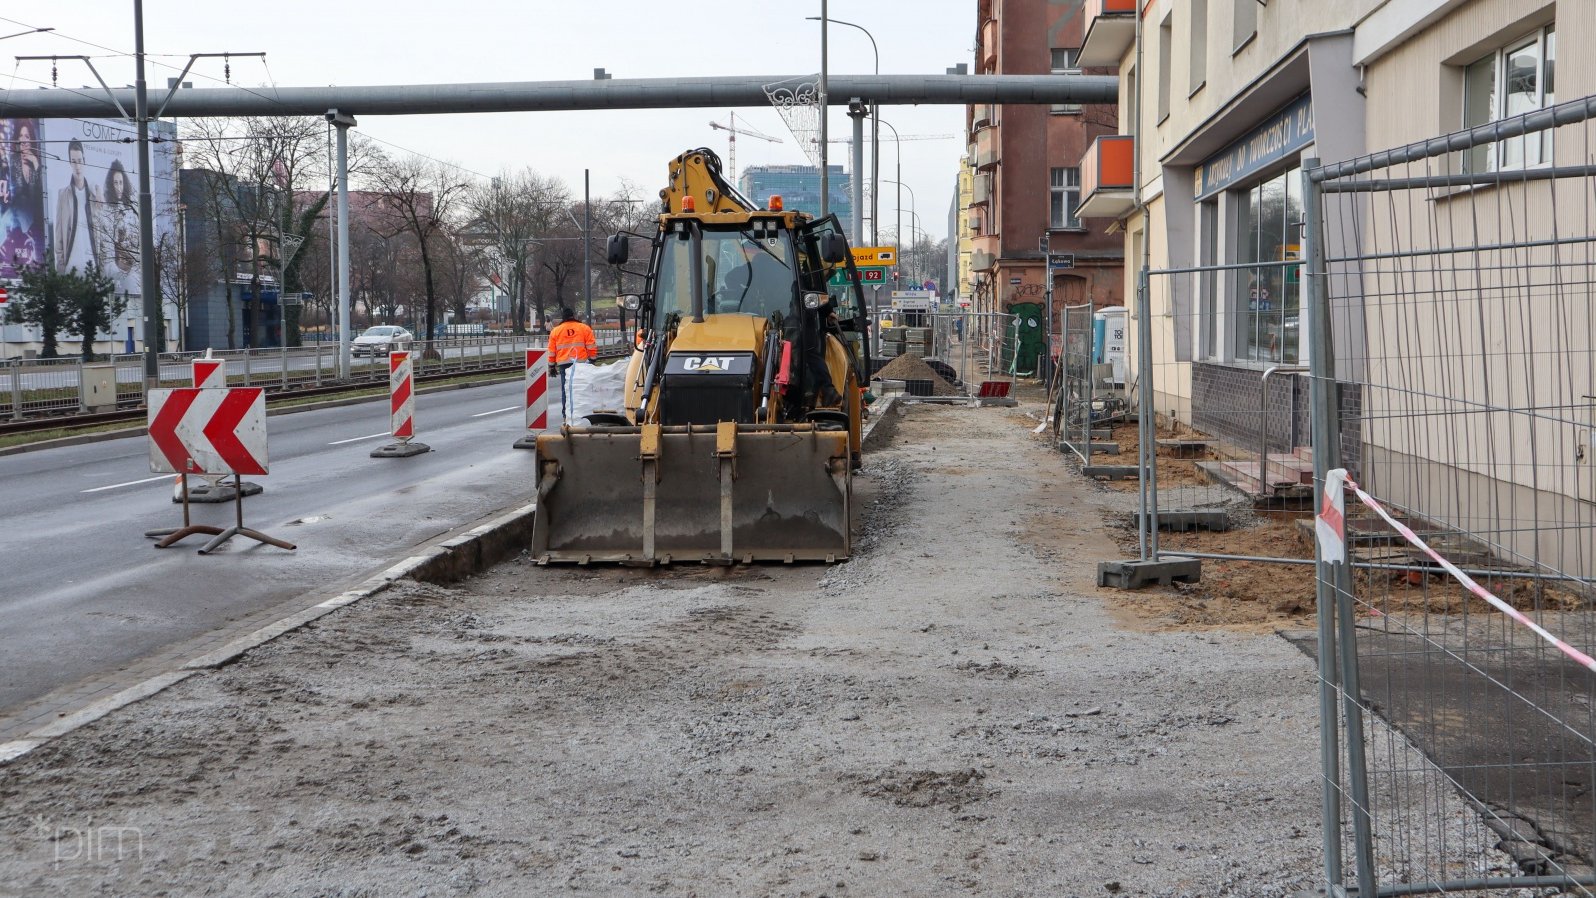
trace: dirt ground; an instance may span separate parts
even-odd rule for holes
[[[516,560],[456,588],[404,584],[0,767],[0,895],[672,896],[1283,896],[1313,885],[1319,857],[1315,682],[1310,660],[1287,642],[1252,626],[1164,628],[1133,624],[1135,598],[1093,587],[1095,563],[1123,555],[1092,503],[1095,490],[1005,410],[916,405],[857,483],[864,524],[851,562],[836,566],[666,570],[544,569]]]

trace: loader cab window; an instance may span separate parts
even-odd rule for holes
[[[838,320],[847,322],[859,317],[862,297],[854,287],[857,277],[857,271],[851,258],[830,268],[821,260],[819,254],[819,234],[826,232],[843,233],[836,215],[827,216],[804,227],[804,290],[826,291],[833,299]]]
[[[743,314],[764,318],[775,312],[790,314],[795,300],[794,253],[788,235],[759,236],[746,229],[703,229],[700,258],[692,259],[692,241],[681,239],[674,233],[666,235],[658,250],[661,255],[655,289],[654,326],[661,327],[672,312],[688,318],[692,308],[692,265],[702,266],[706,314]]]

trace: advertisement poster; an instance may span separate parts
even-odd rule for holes
[[[135,129],[123,121],[99,119],[77,120],[65,119],[45,121],[46,152],[44,205],[50,226],[50,239],[57,268],[84,270],[93,262],[116,283],[117,292],[141,294],[138,211],[138,159]],[[158,246],[164,234],[169,241],[175,228],[174,126],[165,122],[151,123],[152,188],[155,237]]]
[[[44,182],[45,178],[43,149],[40,142],[40,122],[36,119],[0,119],[0,280],[18,279],[21,269],[44,260],[45,248]]]

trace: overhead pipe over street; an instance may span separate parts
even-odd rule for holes
[[[760,107],[771,103],[765,88],[815,82],[815,75],[678,78],[362,86],[182,88],[168,96],[152,90],[151,102],[167,117],[322,115],[332,108],[348,115],[405,115],[664,108]],[[1117,103],[1117,76],[1053,74],[1041,75],[831,75],[827,99],[830,105],[845,106],[851,99],[879,105],[913,105]],[[109,89],[0,89],[0,114],[13,118],[120,118],[135,102],[132,88]]]

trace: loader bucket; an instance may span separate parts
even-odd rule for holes
[[[571,428],[537,437],[538,492],[531,554],[539,562],[599,562],[648,565],[678,562],[835,561],[847,558],[851,550],[851,469],[847,431],[817,430],[808,425],[720,425]]]

